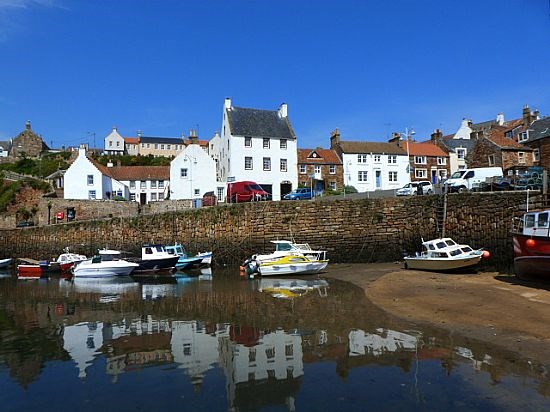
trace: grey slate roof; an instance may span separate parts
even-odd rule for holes
[[[465,148],[469,154],[474,148],[476,144],[476,140],[474,139],[441,139],[440,142],[450,151],[456,151],[457,148]]]
[[[140,143],[151,143],[170,144],[183,144],[184,142],[182,138],[162,137],[141,136],[139,139],[140,139]]]
[[[546,117],[533,122],[529,128],[529,138],[528,142],[539,140],[546,137],[550,137],[550,117]]]
[[[10,141],[0,141],[0,148],[1,146],[4,151],[9,151],[10,147]]]
[[[290,139],[297,139],[288,117],[282,118],[278,116],[278,111],[233,107],[230,109],[226,109],[231,133],[232,135],[241,136]]]
[[[385,154],[406,155],[407,151],[401,148],[395,143],[373,142],[345,141],[340,141],[339,145],[343,152],[343,153],[352,154],[356,153],[361,154],[373,153],[380,154]]]

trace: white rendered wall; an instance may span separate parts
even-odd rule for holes
[[[64,192],[64,199],[88,199],[90,190],[96,190],[96,199],[103,199],[103,176],[102,174],[85,155],[85,149],[79,149],[79,154],[76,160],[68,168],[64,176],[65,183]],[[88,175],[93,175],[93,184],[89,185],[88,182]]]
[[[216,162],[197,144],[190,144],[171,162],[170,169],[170,199],[186,199],[201,198],[206,192],[213,191],[217,196],[216,189]],[[181,177],[181,169],[187,169],[187,177]],[[199,194],[194,194],[197,189]]]
[[[110,134],[105,137],[104,146],[104,152],[112,154],[124,154],[125,143],[123,138],[114,127]]]
[[[374,162],[375,154],[367,154],[367,163],[358,163],[358,154],[349,154],[343,153],[344,181],[345,185],[353,186],[360,192],[365,192],[379,190],[395,190],[403,186],[410,181],[410,175],[407,173],[408,159],[406,155],[396,155],[396,163],[388,163],[388,155],[380,154],[380,162]],[[358,182],[358,171],[367,171],[367,181]],[[397,171],[397,182],[389,182],[389,171]],[[381,176],[381,186],[377,188],[376,183],[376,170],[380,170]]]

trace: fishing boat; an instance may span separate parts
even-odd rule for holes
[[[246,273],[248,275],[252,275],[255,273],[260,273],[259,269],[261,265],[265,266],[271,263],[281,264],[281,259],[293,256],[306,258],[308,261],[313,262],[318,261],[327,263],[320,270],[326,268],[328,261],[325,250],[315,250],[307,243],[298,244],[288,240],[274,240],[270,242],[275,245],[275,251],[268,254],[256,254],[245,260],[241,267],[241,271]],[[300,265],[305,269],[306,264]],[[287,273],[297,273],[291,271]]]
[[[174,269],[179,259],[179,257],[172,254],[165,250],[164,246],[160,244],[153,244],[151,245],[144,245],[141,249],[141,259],[133,260],[140,265],[136,270],[141,272],[146,271],[154,271]]]
[[[526,212],[523,216],[513,219],[512,230],[514,257],[514,273],[520,278],[527,278],[534,277],[550,279],[550,209]]]
[[[70,252],[69,248],[67,246],[64,250],[64,253],[60,254],[56,260],[59,263],[61,272],[68,272],[76,264],[83,261],[89,259],[84,255],[82,255]]]
[[[300,274],[315,274],[324,270],[327,266],[329,261],[326,259],[322,259],[312,260],[304,255],[296,254],[291,255],[281,256],[279,259],[261,262],[258,264],[257,271],[261,276],[288,275],[291,274],[295,275]]]
[[[405,262],[405,268],[409,269],[413,269],[437,271],[446,271],[467,268],[477,265],[483,257],[489,257],[489,252],[482,249],[475,250],[469,246],[459,244],[450,238],[439,238],[422,242],[422,251],[413,256],[408,256],[404,258]]]
[[[190,268],[190,267],[202,265],[203,259],[208,259],[208,256],[190,256],[187,252],[185,248],[182,244],[176,242],[172,245],[166,245],[165,248],[166,252],[173,256],[179,256],[175,265],[176,268],[181,270],[182,269]],[[211,259],[211,251],[210,253],[210,261]]]
[[[39,279],[46,276],[43,268],[40,264],[26,263],[22,263],[17,265],[17,275],[18,279],[30,279],[28,280]]]

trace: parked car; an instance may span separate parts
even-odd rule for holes
[[[35,225],[36,224],[32,221],[21,221],[16,224],[16,227],[30,227]]]
[[[248,202],[252,201],[269,200],[271,197],[270,193],[264,190],[258,183],[251,181],[240,181],[236,182],[232,182],[228,183],[227,188],[227,202],[232,203]]]
[[[311,188],[298,188],[283,196],[284,201],[285,200],[308,200],[313,198],[314,197],[314,193],[312,192]]]
[[[416,182],[411,182],[407,184],[401,188],[396,190],[396,196],[403,196],[414,195],[418,194],[418,185],[420,185],[422,189],[422,194],[434,194],[434,189],[432,183],[428,181],[414,181]]]

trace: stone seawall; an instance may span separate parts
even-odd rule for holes
[[[235,264],[254,253],[273,250],[270,240],[294,238],[298,243],[307,242],[314,248],[326,249],[332,262],[378,262],[400,260],[404,253],[420,250],[421,239],[436,238],[440,233],[443,214],[443,196],[432,195],[401,198],[326,200],[307,202],[267,202],[225,205],[207,208],[173,211],[129,217],[122,215],[94,221],[76,221],[71,223],[1,231],[0,246],[4,256],[44,259],[56,256],[67,245],[74,251],[91,255],[99,248],[108,247],[138,253],[141,244],[182,242],[193,252],[213,250],[216,264]],[[522,192],[454,194],[447,196],[445,227],[446,235],[475,247],[484,247],[491,251],[495,263],[502,267],[512,262],[512,245],[509,233],[512,217],[521,215],[527,195]]]

